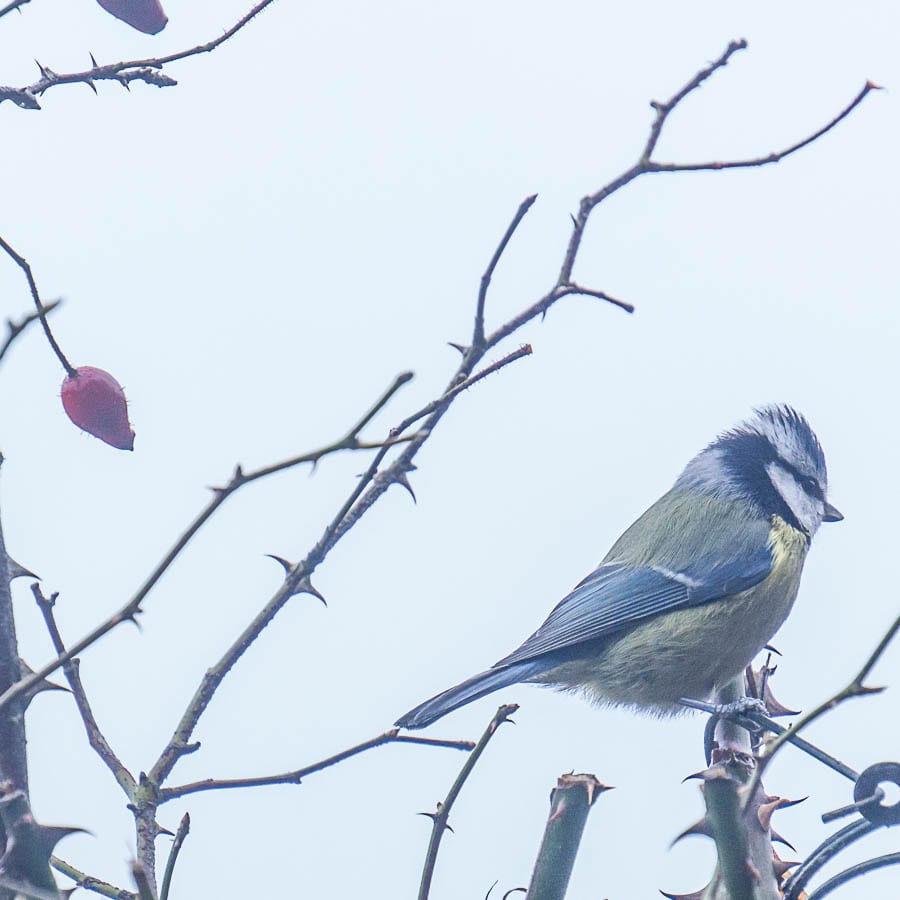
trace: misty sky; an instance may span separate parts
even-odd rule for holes
[[[636,162],[652,120],[651,99],[665,100],[737,37],[750,46],[676,110],[663,133],[656,158],[683,162],[764,156],[812,133],[848,103],[868,79],[884,85],[832,133],[777,166],[737,172],[655,175],[633,184],[596,210],[575,268],[577,281],[635,304],[633,317],[592,298],[568,298],[510,339],[491,359],[530,341],[535,352],[463,395],[420,453],[411,479],[418,501],[393,488],[332,553],[313,579],[329,604],[297,596],[231,673],[195,733],[203,748],[177,765],[171,784],[294,770],[378,734],[415,703],[489,665],[516,647],[708,441],[765,402],[791,402],[807,415],[827,452],[833,500],[847,518],[816,536],[794,613],[774,641],[783,654],[773,688],[784,704],[807,710],[850,680],[896,614],[898,296],[899,14],[895,3],[690,4],[278,2],[218,52],[168,67],[177,88],[66,85],[47,92],[37,113],[3,103],[3,237],[30,260],[43,297],[66,299],[52,324],[72,362],[109,369],[126,388],[137,438],[133,455],[114,450],[72,427],[58,401],[63,371],[36,329],[20,340],[0,369],[3,527],[9,552],[59,593],[58,622],[71,643],[126,601],[238,461],[253,469],[338,439],[400,371],[417,375],[363,435],[371,441],[442,391],[459,359],[447,343],[468,340],[480,276],[520,201],[540,195],[499,265],[487,304],[489,327],[507,320],[554,284],[579,200]],[[434,899],[478,898],[527,883],[556,776],[575,769],[617,786],[594,807],[568,894],[574,900],[643,898],[700,888],[714,865],[712,843],[696,837],[669,849],[670,840],[702,814],[698,787],[681,779],[703,767],[701,717],[652,721],[525,685],[472,704],[424,732],[432,737],[477,738],[501,701],[521,704],[515,724],[497,734],[458,802],[435,872]],[[387,745],[294,785],[192,795],[162,807],[159,822],[173,830],[186,809],[193,819],[171,896],[415,897],[433,810],[464,761],[456,750]],[[84,655],[81,672],[103,730],[133,774],[152,766],[202,676],[280,584],[280,569],[265,553],[298,560],[310,549],[370,461],[362,452],[271,477],[229,500],[147,599],[140,629],[123,626]],[[123,795],[89,748],[70,696],[55,693],[36,700],[28,718],[33,810],[41,821],[91,829],[60,844],[59,854],[88,872],[129,888],[134,826]],[[137,34],[89,1],[36,0],[0,22],[0,83],[23,85],[39,77],[34,58],[60,73],[121,59],[161,55],[212,39],[249,7],[233,0],[204,5],[168,0],[169,27],[155,38]],[[808,736],[856,768],[896,757],[900,646],[894,647],[871,677],[892,690],[836,710]],[[811,799],[779,815],[774,825],[805,856],[832,830],[818,816],[851,800],[851,784],[788,747],[765,778],[770,793]],[[35,666],[53,653],[25,579],[15,589],[21,652]],[[19,317],[31,303],[20,269],[0,258],[3,317]],[[844,888],[841,900],[894,896],[896,868]],[[887,832],[862,844],[852,861],[898,849]]]

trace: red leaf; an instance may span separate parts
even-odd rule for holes
[[[61,397],[64,408],[71,421],[80,428],[116,448],[126,450],[133,450],[134,432],[129,425],[126,396],[120,384],[106,371],[90,366],[77,367],[75,376],[67,376],[62,385]]]
[[[139,31],[149,34],[156,34],[164,28],[168,20],[159,0],[97,0],[100,6],[115,17],[120,19]]]

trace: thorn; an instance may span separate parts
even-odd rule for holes
[[[777,648],[770,644],[766,644],[762,649],[763,649],[780,657],[784,656]]]
[[[689,836],[697,835],[711,837],[712,834],[708,823],[704,817],[691,825],[675,837],[670,844],[670,848],[683,839]]]
[[[886,686],[871,686],[860,685],[856,690],[856,694],[861,696],[864,695],[881,693],[886,690]]]
[[[87,79],[84,83],[98,96],[98,92],[94,83],[93,79]]]
[[[393,478],[394,482],[402,486],[410,495],[414,503],[417,502],[415,494],[412,488],[406,473],[404,472],[400,472]]]
[[[688,775],[683,778],[681,783],[683,784],[690,780],[705,780],[706,774],[709,770],[708,769],[693,773]]]
[[[669,893],[664,891],[660,891],[663,897],[668,898],[668,900],[702,900],[706,894],[707,887],[697,891],[685,894],[681,894]]]
[[[778,842],[786,846],[793,851],[796,852],[796,848],[788,841],[781,835],[773,829],[770,829],[770,839],[775,842]]]
[[[464,356],[468,352],[468,348],[464,345],[454,342],[448,342],[449,346],[457,350],[460,354]]]
[[[263,554],[267,557],[272,559],[281,565],[285,571],[285,575],[289,574],[293,568],[294,564],[279,556],[274,554]]]
[[[128,80],[120,75],[116,78],[122,86],[130,93],[130,86]]]
[[[9,575],[10,580],[20,577],[30,577],[41,581],[40,576],[39,576],[34,573],[20,564],[11,557],[7,555]]]
[[[867,80],[865,87],[871,90],[886,90],[883,86],[877,84],[870,80]]]
[[[173,750],[178,753],[179,756],[189,755],[197,751],[201,748],[201,742],[198,741],[186,743],[182,742],[174,742],[172,745]]]
[[[169,829],[162,826],[156,821],[154,819],[154,825],[155,831],[157,835],[165,835],[174,837],[174,832]]]
[[[577,228],[578,224],[576,218],[573,213],[572,215],[570,212],[570,218],[574,227]]]
[[[37,682],[25,695],[24,704],[26,708],[34,698],[40,693],[51,691],[62,691],[71,693],[69,688],[44,678]],[[24,678],[34,674],[34,670],[29,666],[25,660],[19,657],[20,677]]]
[[[761,803],[757,809],[757,818],[761,827],[765,832],[770,830],[772,814],[778,809],[783,807],[789,805],[789,802],[780,797],[769,797],[765,802]]]
[[[798,710],[790,709],[776,699],[771,691],[769,677],[775,672],[777,667],[764,665],[757,669],[748,668],[747,672],[752,694],[763,701],[769,716],[773,717],[799,714]]]
[[[314,596],[321,601],[323,605],[327,607],[327,603],[324,597],[312,584],[308,576],[300,581],[294,591],[294,594],[306,593]]]
[[[92,52],[88,52],[91,60],[92,66],[94,69],[98,68],[98,65],[96,60]]]
[[[76,833],[81,833],[92,834],[86,829],[78,827],[52,826],[39,825],[35,824],[38,839],[42,847],[48,855],[52,852],[58,842],[67,836]]]
[[[35,59],[35,62],[39,69],[41,73],[42,77],[46,78],[50,80],[54,80],[57,76],[52,70],[47,67],[43,66],[39,61]]]
[[[804,802],[809,798],[806,796],[800,798],[792,800],[785,798],[781,798],[781,808],[787,808]]]

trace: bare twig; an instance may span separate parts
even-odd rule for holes
[[[471,751],[476,747],[473,742],[421,738],[399,734],[399,728],[393,729],[332,756],[300,769],[275,775],[238,779],[208,779],[170,788],[162,788],[159,793],[159,802],[163,803],[188,794],[204,791],[286,784],[300,784],[304,777],[327,768],[368,750],[390,743],[411,743],[467,751]]]
[[[716,60],[700,71],[666,102],[651,101],[651,106],[657,113],[642,154],[642,159],[649,161],[656,147],[667,118],[671,111],[678,105],[691,93],[697,89],[712,75],[719,69],[727,65],[731,57],[737,52],[747,48],[747,40],[741,39],[730,43],[722,55]]]
[[[438,402],[443,402],[451,399],[463,391],[467,390],[486,377],[495,373],[513,362],[531,354],[533,350],[531,344],[524,344],[519,348],[512,352],[473,375],[447,392]]]
[[[758,764],[749,785],[750,794],[758,784],[764,770],[778,751],[801,731],[824,714],[849,699],[881,692],[884,687],[867,687],[864,683],[869,674],[900,629],[900,615],[891,625],[859,671],[847,685],[799,719],[770,742],[758,759]]]
[[[0,87],[0,104],[4,100],[11,100],[22,108],[38,110],[40,106],[37,98],[50,88],[63,84],[84,83],[96,92],[95,81],[114,80],[127,87],[129,82],[137,80],[163,87],[178,84],[175,80],[159,71],[167,64],[185,59],[195,55],[212,52],[242,29],[275,0],[262,0],[232,26],[215,39],[200,45],[164,56],[127,61],[101,66],[91,57],[93,67],[80,72],[59,74],[39,64],[42,78],[32,84],[24,87]]]
[[[495,251],[481,280],[477,301],[472,343],[476,347],[481,347],[485,341],[484,315],[487,292],[494,272],[509,242],[522,220],[537,198],[536,194],[528,197],[521,203],[505,233]]]
[[[780,151],[773,152],[764,157],[759,157],[745,160],[721,162],[716,161],[697,163],[649,163],[648,172],[678,172],[720,170],[766,166],[776,163],[793,154],[817,140],[837,125],[857,107],[871,91],[883,89],[869,81],[843,110],[829,122],[811,135]]]
[[[397,426],[391,429],[391,435],[399,435],[413,424],[429,415],[484,378],[496,372],[510,364],[524,357],[532,354],[534,348],[529,344],[525,344],[521,347],[488,366],[449,389],[442,395],[406,418]],[[409,439],[415,439],[416,435],[412,435]]]
[[[46,316],[61,304],[61,300],[57,299],[48,303],[41,309],[43,313],[37,311],[26,315],[20,320],[17,323],[10,319],[7,320],[7,326],[8,334],[0,349],[0,362],[2,360],[15,340],[26,331],[31,324],[41,318],[42,313]]]
[[[487,728],[470,754],[451,787],[443,803],[439,802],[435,813],[423,813],[432,819],[433,826],[420,883],[418,900],[427,900],[429,894],[438,852],[444,831],[449,828],[448,819],[452,808],[465,783],[488,743],[498,729],[519,707],[515,704],[500,706]]]
[[[76,373],[56,341],[49,326],[47,319],[47,311],[52,308],[52,304],[44,304],[41,300],[31,268],[27,260],[14,250],[4,239],[0,236],[0,247],[12,258],[25,274],[36,309],[36,314],[40,321],[48,342],[69,376],[74,376]]]
[[[168,900],[171,883],[175,865],[182,846],[190,829],[190,815],[186,812],[180,822],[169,855],[163,878],[160,895],[160,900]]]
[[[130,891],[123,889],[97,878],[88,875],[69,863],[56,856],[51,856],[50,862],[55,869],[76,882],[76,886],[115,900],[138,900],[138,895]]]
[[[141,604],[165,572],[185,548],[200,529],[212,516],[228,497],[247,484],[286,468],[304,463],[315,463],[325,456],[338,451],[379,447],[383,453],[387,451],[383,444],[359,445],[357,431],[369,422],[374,415],[381,410],[397,390],[411,378],[411,373],[402,373],[351,430],[343,437],[331,444],[283,463],[246,473],[238,466],[228,484],[213,490],[213,498],[178,539],[164,558],[127,603],[106,620],[46,665],[15,684],[0,695],[0,710],[17,697],[30,690],[43,679],[79,654],[109,632],[126,621],[132,621],[141,611]],[[389,445],[397,444],[397,440],[390,440]],[[415,440],[414,435],[407,440]]]
[[[111,772],[129,799],[134,797],[135,779],[112,749],[99,727],[87,698],[80,676],[78,659],[71,659],[63,665],[64,673],[68,681],[88,737],[90,745]],[[44,596],[39,584],[35,583],[30,587],[43,617],[57,655],[66,655],[66,649],[55,619],[54,608],[58,593],[53,593],[49,598]]]
[[[310,462],[315,466],[322,457],[343,450],[376,449],[392,446],[400,441],[393,437],[384,442],[363,444],[359,439],[359,434],[387,404],[397,391],[414,377],[412,372],[407,371],[399,374],[380,398],[376,401],[359,421],[340,439],[324,447],[249,473],[241,473],[242,485],[303,463]],[[412,439],[407,437],[403,441]]]

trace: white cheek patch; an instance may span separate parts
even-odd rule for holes
[[[766,465],[766,471],[774,487],[807,533],[811,538],[818,528],[824,516],[824,504],[822,500],[810,496],[803,488],[792,473],[773,460]]]

